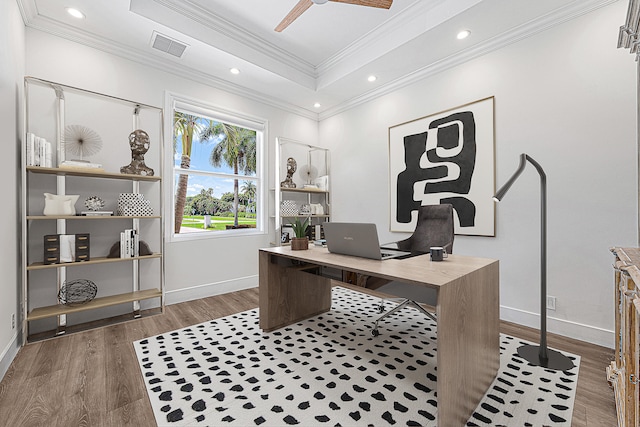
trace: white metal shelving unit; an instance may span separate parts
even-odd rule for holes
[[[30,339],[30,322],[56,318],[55,335],[66,334],[69,315],[131,303],[129,313],[135,318],[141,315],[141,301],[156,300],[155,307],[164,312],[164,260],[162,181],[163,149],[162,136],[163,109],[136,102],[31,77],[25,77],[25,135],[22,152],[22,202],[21,206],[22,228],[21,232],[22,264],[22,324],[23,344]],[[72,169],[55,167],[65,159],[64,135],[67,113],[66,97],[70,94],[83,101],[82,113],[87,120],[100,123],[123,134],[127,150],[126,138],[130,132],[140,128],[140,113],[144,112],[146,121],[155,122],[158,140],[151,146],[160,153],[154,156],[153,166],[157,172],[152,176],[145,176],[119,173],[117,168],[112,166],[103,170]],[[104,223],[139,231],[143,221],[145,231],[158,249],[149,255],[127,258],[107,258],[108,247],[91,247],[90,261],[53,264],[43,264],[33,247],[41,247],[40,254],[44,253],[41,229],[52,229],[55,221],[55,234],[66,234],[70,226],[81,224],[91,230],[91,241],[103,241],[109,238],[110,232],[104,230]],[[144,191],[154,196],[154,207],[160,214],[151,216],[74,216],[70,215],[44,216],[37,201],[42,197],[41,186],[54,184],[50,180],[55,180],[55,192],[59,195],[70,194],[68,190],[77,191],[77,187],[105,189],[113,201],[123,187],[114,183],[130,182],[132,193],[141,193],[141,184],[145,185]],[[70,269],[81,267],[90,272],[99,264],[131,266],[131,269],[118,267],[109,272],[108,281],[130,282],[129,291],[114,292],[106,285],[103,289],[98,282],[98,297],[83,305],[64,305],[55,300],[43,305],[33,294],[51,294],[50,286],[55,286],[56,295],[67,279]],[[54,167],[27,166],[26,134],[35,130],[39,133],[46,133],[55,148]],[[105,117],[104,105],[117,104],[118,111],[130,110],[131,126],[115,118],[110,124],[110,117]],[[55,270],[55,284],[42,277],[32,279],[31,275],[43,270]],[[42,103],[52,102],[51,109],[42,109]],[[37,100],[29,98],[32,90],[38,92]],[[150,267],[142,268],[141,263],[155,263]],[[153,278],[146,281],[141,272]],[[96,256],[96,252],[101,252],[106,256]],[[52,98],[47,97],[48,91],[52,91]],[[107,147],[109,157],[113,148]]]
[[[297,218],[308,218],[312,229],[312,238],[318,238],[315,234],[315,226],[330,221],[331,213],[330,190],[330,150],[287,138],[277,137],[277,141],[275,182],[276,188],[272,190],[274,194],[275,217],[273,244],[278,245],[284,244],[281,239],[284,227]],[[292,200],[296,202],[299,209],[304,204],[320,204],[323,208],[323,214],[311,213],[281,214],[281,204],[283,200]],[[287,161],[289,157],[295,158],[297,165],[297,169],[292,178],[297,187],[294,188],[284,188],[279,185],[287,177]],[[314,180],[326,176],[323,188],[308,187],[314,184]]]

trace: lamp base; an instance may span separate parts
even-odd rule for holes
[[[555,370],[559,370],[563,371],[571,369],[575,366],[573,362],[568,357],[557,351],[549,349],[547,349],[547,359],[543,360],[540,356],[540,346],[536,345],[524,345],[519,347],[517,351],[519,356],[523,358],[533,365]]]

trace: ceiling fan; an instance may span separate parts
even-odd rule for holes
[[[278,25],[275,29],[276,32],[281,32],[286,28],[305,11],[315,3],[319,5],[326,3],[330,1],[370,7],[389,9],[393,1],[394,0],[300,0],[289,13]]]

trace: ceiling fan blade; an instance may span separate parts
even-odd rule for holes
[[[393,0],[331,0],[329,1],[345,3],[356,5],[388,9],[391,7]]]
[[[300,0],[292,9],[289,13],[278,25],[275,29],[276,32],[281,32],[286,28],[296,19],[304,12],[314,4],[311,0]]]

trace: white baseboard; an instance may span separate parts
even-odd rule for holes
[[[165,292],[165,303],[168,305],[207,297],[252,288],[258,286],[258,276],[254,275],[231,280],[200,285],[182,289]],[[584,341],[609,348],[614,348],[614,331],[552,317],[547,315],[547,332],[556,334]],[[540,319],[539,314],[509,307],[500,306],[500,318],[503,320],[538,329],[540,325]]]
[[[21,346],[20,346],[18,338],[18,333],[16,332],[11,338],[9,342],[0,355],[0,381],[2,381],[12,362],[16,356]]]
[[[254,275],[225,281],[206,284],[175,290],[165,291],[165,304],[169,305],[227,293],[257,287],[258,285],[258,276]]]
[[[584,341],[609,348],[614,348],[615,343],[614,339],[615,335],[613,331],[552,317],[547,312],[547,332],[556,334]],[[504,306],[500,306],[500,316],[501,320],[507,321],[538,329],[540,328],[540,316],[539,314]]]

